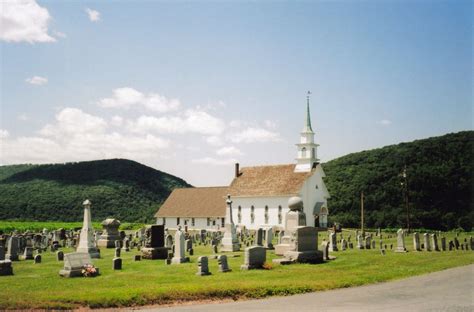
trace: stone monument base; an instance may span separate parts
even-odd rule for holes
[[[164,247],[155,247],[153,248],[147,247],[139,249],[141,250],[143,260],[144,259],[152,260],[161,259],[167,259],[168,257],[168,252],[170,248]]]
[[[12,262],[9,260],[4,260],[0,261],[0,276],[14,275],[13,274]]]
[[[290,244],[279,244],[275,246],[275,254],[279,256],[282,256],[287,252],[291,250],[291,248]]]
[[[83,277],[82,270],[82,268],[78,269],[74,269],[68,270],[63,269],[59,271],[59,275],[62,277],[70,278],[75,277]],[[97,275],[100,275],[99,268],[95,268],[97,272]]]
[[[409,251],[405,250],[407,249],[402,247],[397,247],[395,250],[395,252],[401,253],[405,253]]]
[[[115,248],[115,241],[117,240],[121,240],[120,236],[118,236],[118,237],[110,239],[100,239],[97,241],[97,245],[98,247],[111,248]]]
[[[232,252],[239,251],[240,249],[240,244],[235,242],[230,244],[225,244],[224,241],[220,250],[222,252]]]
[[[178,264],[190,262],[190,261],[189,257],[180,258],[178,257],[173,257],[171,260],[171,264]]]
[[[77,248],[76,252],[81,253],[87,253],[89,254],[91,258],[98,259],[100,259],[100,250],[96,248],[91,248],[87,249],[83,248]]]
[[[282,264],[301,263],[311,263],[309,264],[323,263],[323,252],[321,251],[288,251],[284,253],[284,258],[279,259],[275,259],[271,262],[276,263]]]
[[[262,269],[263,269],[263,266],[261,265],[254,265],[248,264],[244,264],[240,266],[240,269],[243,270]]]

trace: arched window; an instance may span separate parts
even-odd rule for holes
[[[241,213],[242,209],[241,206],[238,206],[238,216],[237,214],[238,218],[238,223],[241,223],[242,221],[242,217]]]
[[[280,204],[278,207],[278,223],[281,224],[282,224],[282,207]]]
[[[302,153],[302,158],[305,158],[306,156],[306,149],[304,146],[301,151]]]
[[[255,218],[254,211],[255,209],[253,205],[251,207],[251,214],[250,216],[251,220],[251,224],[254,224]]]
[[[269,218],[269,209],[267,205],[265,207],[265,212],[264,216],[265,220],[265,224],[268,224]]]

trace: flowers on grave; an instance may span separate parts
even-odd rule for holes
[[[91,264],[86,264],[85,266],[84,264],[82,271],[82,275],[85,277],[93,277],[97,276],[97,271],[95,267]]]

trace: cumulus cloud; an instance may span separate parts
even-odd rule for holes
[[[223,140],[218,136],[208,136],[210,137],[205,137],[205,140],[209,145],[214,146],[218,146],[223,145]]]
[[[193,159],[192,162],[198,164],[203,164],[221,166],[225,166],[229,165],[234,164],[238,161],[237,160],[233,158],[223,159],[218,159],[211,157],[203,157],[205,158]]]
[[[27,42],[31,43],[40,42],[56,42],[55,38],[48,34],[48,24],[51,19],[51,17],[47,9],[38,5],[35,0],[19,0],[17,1],[2,1],[0,12],[0,39],[9,42]]]
[[[33,76],[33,77],[25,79],[25,82],[35,85],[39,85],[37,86],[43,85],[48,83],[48,79],[44,77],[37,76]]]
[[[88,15],[90,21],[92,22],[96,22],[100,21],[100,13],[98,11],[88,8],[85,9],[85,10]]]
[[[384,126],[388,126],[392,124],[392,122],[391,121],[386,119],[382,119],[382,120],[377,121],[377,124]]]
[[[166,97],[156,93],[143,94],[135,89],[128,87],[114,89],[112,97],[102,99],[97,102],[101,107],[108,108],[115,108],[128,109],[133,107],[141,106],[151,111],[162,113],[177,110],[180,106],[180,101],[177,99],[169,99]]]
[[[222,120],[209,114],[209,113],[202,111],[189,109],[184,112],[183,116],[166,116],[158,117],[145,115],[141,116],[135,121],[129,123],[128,127],[132,132],[143,133],[151,132],[183,134],[184,133],[195,133],[212,136],[220,134],[224,131],[225,125]]]
[[[219,156],[226,156],[239,155],[243,155],[243,153],[237,148],[233,146],[229,146],[227,147],[223,147],[217,150],[216,153]]]
[[[266,142],[272,142],[281,141],[279,133],[268,130],[263,128],[253,127],[249,127],[241,131],[233,134],[229,136],[230,140],[235,143],[245,143]]]
[[[24,137],[13,139],[8,139],[8,132],[0,131],[0,135],[2,139],[2,162],[9,163],[27,162],[42,163],[89,160],[107,158],[127,158],[139,160],[154,159],[163,149],[167,149],[170,145],[170,141],[151,134],[143,134],[122,133],[111,130],[107,121],[103,118],[86,113],[76,108],[65,108],[56,114],[54,122],[43,127],[36,136]]]
[[[8,131],[4,129],[0,129],[0,139],[4,139],[9,137],[9,133]]]

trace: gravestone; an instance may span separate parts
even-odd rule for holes
[[[158,259],[166,259],[168,255],[169,248],[164,246],[164,225],[153,225],[146,228],[145,233],[145,240],[144,242],[145,246],[141,250],[143,259],[149,259],[153,260]]]
[[[56,253],[56,257],[57,261],[63,261],[64,259],[64,255],[63,251],[57,251]]]
[[[228,196],[227,194],[226,207],[225,226],[224,224],[225,232],[221,241],[221,246],[222,244],[221,250],[225,252],[234,252],[240,250],[240,244],[238,239],[235,225],[233,221],[232,214],[232,201],[229,194]]]
[[[37,264],[41,263],[42,259],[42,258],[40,254],[38,254],[34,256],[34,263]]]
[[[317,250],[318,246],[318,233],[315,227],[306,226],[302,226],[297,228],[294,232],[294,238],[291,242],[291,247],[289,251],[285,252],[283,259],[274,259],[273,262],[278,263],[319,263],[323,261],[323,256],[322,252]]]
[[[371,236],[366,236],[365,239],[365,248],[367,249],[371,249]]]
[[[5,250],[4,246],[0,246],[0,261],[6,260],[5,259]]]
[[[399,229],[397,232],[397,250],[396,248],[395,252],[401,252],[403,253],[408,251],[406,249],[405,246],[404,237],[404,233],[403,229]]]
[[[189,252],[192,248],[193,250],[192,240],[188,239],[186,240],[185,241],[185,247],[187,252]]]
[[[34,259],[33,252],[33,248],[31,247],[25,247],[24,252],[22,258],[24,260],[32,260]]]
[[[0,263],[0,276],[14,275],[13,274],[13,272],[12,261],[7,259],[5,260],[1,260]]]
[[[120,225],[120,221],[116,219],[110,218],[104,220],[101,224],[103,228],[103,231],[99,238],[97,242],[97,246],[99,247],[112,248],[116,247],[115,242],[121,239],[120,236],[118,229]]]
[[[428,233],[424,233],[423,235],[424,239],[424,243],[425,251],[431,251],[431,249],[429,235]]]
[[[332,232],[329,235],[329,251],[338,251],[336,237],[336,233]]]
[[[86,253],[90,254],[91,258],[100,258],[100,250],[96,247],[93,228],[91,220],[91,203],[88,199],[83,202],[84,209],[84,213],[83,226],[81,230],[79,243],[76,252],[79,253]]]
[[[413,235],[413,247],[414,251],[421,251],[420,244],[420,242],[419,233],[415,232]]]
[[[341,239],[341,250],[344,251],[347,249],[347,243],[345,239]]]
[[[253,246],[245,249],[244,265],[241,265],[241,270],[262,269],[264,264],[266,260],[266,249],[262,247],[258,246]]]
[[[357,248],[360,249],[364,249],[365,247],[365,243],[364,245],[363,239],[361,234],[359,234],[355,237],[357,237]]]
[[[17,261],[19,260],[18,256],[19,250],[19,244],[18,237],[14,236],[11,236],[9,240],[7,246],[7,252],[6,259],[12,261]]]
[[[129,252],[130,250],[130,241],[128,237],[125,237],[123,241],[123,245],[122,250],[125,252]]]
[[[457,236],[454,238],[454,245],[456,249],[459,249],[460,244],[458,239]],[[455,234],[458,235],[458,233]]]
[[[80,253],[74,252],[76,253],[69,253],[64,255],[64,268],[59,273],[60,276],[65,277],[79,277],[83,276],[82,271],[85,265],[93,265],[91,257],[89,253]],[[98,275],[100,269],[96,268]]]
[[[330,260],[329,255],[329,243],[325,241],[323,241],[321,245],[322,247],[323,256],[323,260],[326,261]]]
[[[273,229],[271,228],[267,228],[265,232],[265,243],[264,247],[267,249],[272,249],[274,248],[272,243],[273,237]]]
[[[257,235],[256,244],[258,246],[263,246],[263,234],[264,230],[261,228],[260,227],[257,231]]]
[[[134,261],[141,261],[141,255],[134,255]]]
[[[119,257],[114,257],[113,260],[113,270],[122,270],[122,259]]]
[[[431,234],[431,245],[433,250],[436,251],[440,251],[439,249],[437,236],[436,233],[432,233],[434,234]]]
[[[441,237],[441,247],[442,251],[446,251],[446,239],[443,235],[443,237]]]
[[[376,248],[376,244],[375,240],[372,240],[371,244],[372,242],[372,249],[375,249]]]
[[[213,245],[212,244],[213,253],[216,254],[218,253],[218,248],[217,244]]]
[[[189,258],[185,256],[185,240],[184,233],[182,232],[180,228],[176,231],[175,236],[175,247],[174,256],[171,260],[172,265],[173,264],[179,264],[187,262],[189,262]]]
[[[302,226],[306,226],[306,216],[303,210],[303,200],[299,197],[291,197],[288,201],[288,206],[290,210],[286,213],[284,235],[281,239],[281,243],[275,246],[275,254],[280,256],[284,255],[286,251],[289,251],[291,247],[290,244],[293,234],[297,227]]]
[[[116,247],[115,249],[115,253],[114,257],[116,258],[120,258],[121,254],[121,248]]]
[[[221,255],[216,259],[218,260],[219,272],[230,272],[231,270],[228,265],[227,256],[225,255]]]
[[[449,251],[451,251],[455,248],[454,244],[452,240],[450,240],[449,243]]]
[[[209,273],[208,261],[208,257],[206,256],[202,256],[198,257],[198,271],[196,274],[196,275],[201,276],[211,275],[210,271]]]
[[[171,234],[167,234],[165,240],[165,247],[170,248],[171,248],[171,247],[173,244],[173,238]]]

